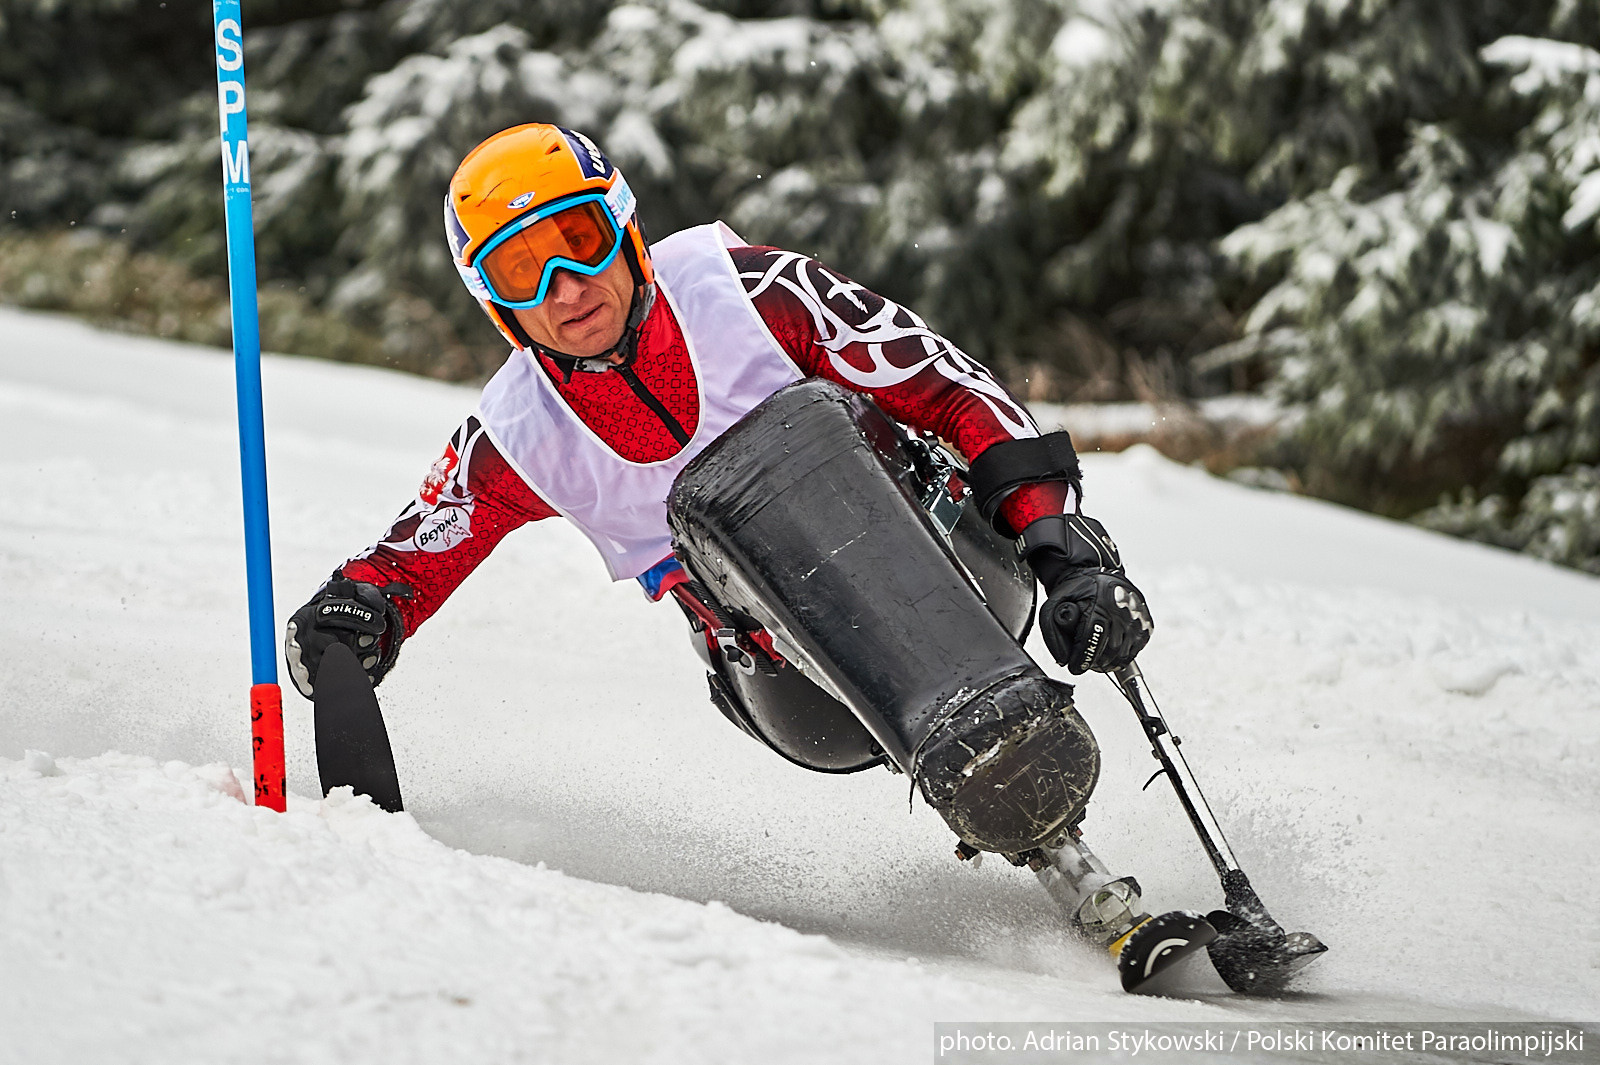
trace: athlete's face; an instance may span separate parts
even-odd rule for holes
[[[634,292],[632,273],[623,255],[619,253],[607,269],[594,276],[581,275],[559,268],[551,279],[545,299],[536,307],[515,309],[516,318],[536,344],[576,357],[593,357],[614,348],[620,340],[630,311]]]

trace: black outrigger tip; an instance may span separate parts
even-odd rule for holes
[[[402,812],[403,804],[394,759],[379,705],[367,675],[348,646],[335,641],[324,654],[316,678],[314,697],[315,742],[320,781],[325,796],[336,787],[350,785],[356,794],[368,795],[377,806],[391,813]]]
[[[1242,870],[1230,870],[1223,879],[1227,909],[1214,911],[1206,917],[1218,934],[1207,948],[1217,973],[1234,992],[1245,994],[1272,994],[1282,990],[1291,978],[1329,948],[1310,932],[1287,933],[1268,913]]]

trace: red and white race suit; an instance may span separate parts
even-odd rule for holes
[[[682,577],[671,555],[665,500],[676,472],[743,415],[775,391],[802,377],[821,377],[870,396],[891,418],[941,436],[971,461],[996,442],[1040,435],[1035,421],[989,372],[924,324],[923,319],[802,255],[774,248],[746,246],[720,222],[677,233],[652,247],[659,295],[640,328],[636,356],[627,366],[577,373],[539,350],[517,349],[485,389],[477,411],[459,427],[417,493],[380,541],[340,567],[344,577],[383,586],[402,581],[414,594],[397,602],[407,636],[417,629],[506,534],[526,523],[561,514],[578,525],[601,552],[614,579],[637,578],[654,599]],[[1003,501],[1001,514],[1017,530],[1040,516],[1062,513],[1071,490],[1062,482],[1025,485]]]

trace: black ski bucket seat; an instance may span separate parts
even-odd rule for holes
[[[690,463],[676,479],[668,505],[676,555],[717,612],[770,632],[778,674],[793,669],[849,712],[808,717],[763,704],[763,693],[779,686],[749,678],[774,673],[717,662],[712,691],[741,704],[724,712],[793,761],[826,771],[849,771],[885,758],[912,778],[960,838],[980,849],[1016,855],[1078,820],[1098,778],[1099,752],[1093,736],[1073,707],[1071,686],[1045,676],[1019,644],[1016,605],[985,602],[1007,592],[992,561],[984,577],[962,561],[919,503],[910,460],[896,424],[866,397],[814,378],[787,387],[761,404]]]

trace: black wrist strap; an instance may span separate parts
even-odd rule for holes
[[[1121,558],[1115,544],[1098,521],[1079,513],[1041,517],[1030,523],[1019,539],[1019,550],[1049,592],[1054,591],[1056,583],[1070,572],[1088,569],[1109,571],[1119,575],[1123,572]]]
[[[1022,557],[1033,569],[1040,582],[1048,592],[1053,590],[1055,585],[1071,567],[1065,515],[1050,515],[1034,520],[1024,529],[1019,539],[1019,547]]]
[[[1040,549],[1055,548],[1065,557],[1069,552],[1067,533],[1067,515],[1048,515],[1032,521],[1023,531],[1019,539],[1021,551],[1025,559]]]
[[[1067,431],[1058,431],[1035,438],[1004,441],[992,445],[970,464],[968,482],[983,517],[1001,527],[995,520],[1000,504],[1011,491],[1024,484],[1052,481],[1066,481],[1081,496],[1081,472],[1078,457]],[[1001,529],[1014,536],[1013,530]]]

